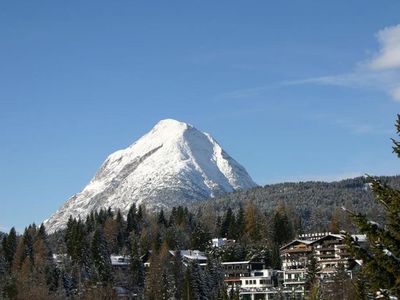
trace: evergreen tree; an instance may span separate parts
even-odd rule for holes
[[[200,300],[204,300],[208,299],[208,295],[207,284],[205,280],[205,276],[203,271],[200,267],[198,263],[195,261],[191,261],[188,266],[189,277],[190,291],[190,296],[188,299]]]
[[[119,231],[117,220],[112,217],[108,216],[106,220],[103,227],[105,238],[106,238],[108,247],[109,247],[110,253],[115,254],[119,254],[118,243],[118,229]]]
[[[236,234],[235,239],[241,239],[244,233],[245,229],[245,213],[243,208],[241,204],[239,207],[239,209],[237,214],[236,223]]]
[[[221,288],[225,288],[224,285],[224,272],[221,264],[219,258],[208,256],[207,262],[206,273],[208,296],[209,299],[216,299],[218,298],[218,294],[221,292]]]
[[[140,252],[138,240],[136,236],[132,235],[131,239],[130,260],[129,272],[130,278],[130,285],[132,289],[136,294],[140,295],[143,293],[145,274],[144,265],[140,256]]]
[[[42,223],[36,235],[34,246],[35,257],[34,261],[34,265],[37,277],[42,276],[48,287],[50,292],[54,292],[58,289],[59,276],[59,272],[56,267],[53,261],[53,255],[49,243],[47,234],[45,228]]]
[[[111,267],[110,255],[105,237],[104,237],[103,229],[99,228],[95,230],[92,240],[91,251],[93,263],[96,269],[99,281],[106,283],[111,282],[112,278]]]
[[[280,249],[278,245],[274,244],[272,245],[271,254],[271,266],[273,269],[280,270],[281,268],[281,263],[282,265],[280,254]]]
[[[221,237],[229,238],[233,238],[235,234],[234,230],[235,226],[235,217],[231,208],[228,208],[221,225],[220,234]]]
[[[130,236],[128,235],[133,231],[136,233],[138,233],[138,220],[135,203],[133,203],[130,208],[127,215],[126,234],[126,236]]]
[[[12,227],[8,235],[3,238],[3,250],[5,262],[8,271],[9,270],[10,270],[15,254],[17,246],[17,239],[16,232],[14,227]]]
[[[183,297],[182,299],[188,300],[192,300],[195,299],[193,295],[193,291],[191,283],[191,274],[189,268],[186,268],[186,270],[184,276],[183,289],[182,293]]]
[[[280,247],[281,246],[285,243],[289,241],[293,238],[293,231],[290,220],[289,219],[286,212],[285,205],[282,203],[276,207],[273,217],[272,222],[272,239],[275,244]]]
[[[160,285],[160,276],[162,273],[162,269],[159,254],[159,250],[157,250],[153,245],[153,248],[151,252],[149,263],[149,265],[146,277],[146,284],[145,282],[146,289],[145,293],[146,297],[145,298],[150,300],[157,299],[157,295],[159,295],[161,290]]]
[[[354,279],[353,280],[353,284],[355,292],[357,299],[362,300],[368,300],[368,291],[369,289],[368,284],[367,282],[368,278],[362,269],[361,271],[356,274],[356,278]]]
[[[167,225],[167,221],[164,214],[164,210],[162,208],[158,215],[157,224],[160,225],[164,226],[165,228]]]
[[[184,279],[184,273],[182,259],[181,253],[178,249],[178,251],[175,251],[174,256],[172,260],[172,264],[171,269],[173,279],[174,291],[174,297],[177,299],[181,299],[183,295]]]
[[[370,182],[370,186],[378,203],[382,205],[386,214],[386,225],[380,225],[375,222],[369,220],[364,214],[348,211],[361,232],[366,235],[369,242],[369,248],[361,248],[358,244],[349,234],[347,237],[347,244],[350,251],[357,259],[362,259],[364,263],[362,267],[372,291],[376,292],[382,289],[387,290],[394,296],[400,297],[400,190],[397,190],[383,183],[377,179],[369,177]],[[400,158],[400,142],[393,140],[393,152]],[[397,134],[400,134],[400,115],[398,115],[396,126],[397,130]]]
[[[125,222],[123,218],[122,214],[120,210],[118,210],[117,213],[116,217],[117,231],[117,235],[116,240],[117,238],[117,243],[116,247],[117,249],[117,253],[121,253],[125,245],[125,244],[127,237],[125,234]]]
[[[192,233],[191,244],[191,249],[196,249],[202,251],[204,251],[206,248],[211,239],[211,235],[210,234],[205,226],[203,226],[201,222],[198,222]]]

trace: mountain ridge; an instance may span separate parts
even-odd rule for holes
[[[284,204],[291,213],[292,220],[299,215],[302,220],[302,229],[308,231],[314,231],[329,230],[329,224],[333,215],[336,214],[340,216],[343,225],[345,223],[351,224],[348,219],[348,214],[343,211],[343,206],[355,212],[366,214],[370,219],[384,225],[385,215],[381,205],[376,200],[369,186],[369,181],[367,177],[356,177],[332,182],[315,181],[286,182],[270,184],[253,188],[246,191],[237,191],[197,203],[194,203],[190,208],[194,211],[203,210],[216,212],[218,214],[225,211],[230,208],[235,211],[251,202],[262,212],[272,212],[279,204]],[[394,175],[390,176],[375,176],[383,183],[395,189],[400,190],[400,175]]]

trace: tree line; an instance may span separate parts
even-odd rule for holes
[[[44,226],[29,225],[22,235],[18,235],[13,227],[3,238],[0,249],[0,286],[3,297],[7,299],[25,299],[32,298],[49,299],[80,298],[93,299],[102,295],[115,296],[114,286],[122,286],[132,293],[148,299],[160,299],[158,295],[166,295],[161,299],[225,299],[226,288],[223,282],[223,272],[221,268],[221,261],[233,261],[249,259],[263,261],[267,266],[280,267],[279,247],[294,237],[296,224],[290,218],[283,203],[277,206],[275,211],[270,214],[263,213],[250,201],[236,212],[230,209],[220,215],[215,212],[202,210],[191,211],[185,206],[174,207],[170,212],[148,212],[145,207],[132,205],[126,216],[109,209],[92,212],[83,220],[70,217],[65,229],[48,236]],[[178,250],[193,249],[204,251],[208,254],[208,263],[206,268],[201,268],[193,262],[184,267]],[[111,266],[110,254],[126,255],[130,257],[129,269],[122,274]],[[236,240],[217,250],[210,247],[210,242],[216,236]],[[145,271],[143,259],[147,254],[150,267]]]

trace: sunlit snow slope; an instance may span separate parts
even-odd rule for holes
[[[256,185],[243,167],[227,154],[209,134],[200,131],[188,124],[170,119],[159,121],[152,130],[126,149],[118,151],[110,155],[87,186],[79,193],[70,198],[52,217],[44,222],[49,232],[53,232],[64,227],[70,215],[83,218],[93,210],[110,207],[115,210],[119,209],[125,214],[132,203],[143,204],[149,209],[170,208],[177,205],[182,205],[239,189],[248,189]]]

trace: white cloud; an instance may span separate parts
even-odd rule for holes
[[[380,48],[379,52],[371,61],[369,65],[371,69],[378,70],[400,68],[400,24],[395,26],[385,28],[377,33],[377,37],[380,44]]]
[[[308,84],[312,83],[324,85],[342,86],[344,87],[375,90],[381,91],[387,94],[396,101],[400,101],[400,71],[393,70],[387,71],[373,71],[362,69],[360,69],[350,73],[317,77],[291,81],[287,82],[288,85],[295,84]]]
[[[380,48],[377,55],[366,62],[358,64],[354,71],[348,73],[309,78],[287,82],[285,84],[307,84],[312,83],[326,85],[342,86],[346,87],[381,91],[389,95],[394,101],[400,101],[400,25],[388,27],[378,32],[377,36],[380,44]]]
[[[340,86],[346,87],[379,91],[385,93],[394,100],[400,102],[400,24],[395,26],[385,28],[376,34],[379,44],[379,48],[376,55],[365,61],[360,62],[355,65],[352,71],[347,73],[307,78],[303,79],[271,83],[267,85],[241,89],[218,95],[216,99],[247,99],[258,96],[271,89],[289,85],[308,84],[314,84]]]

